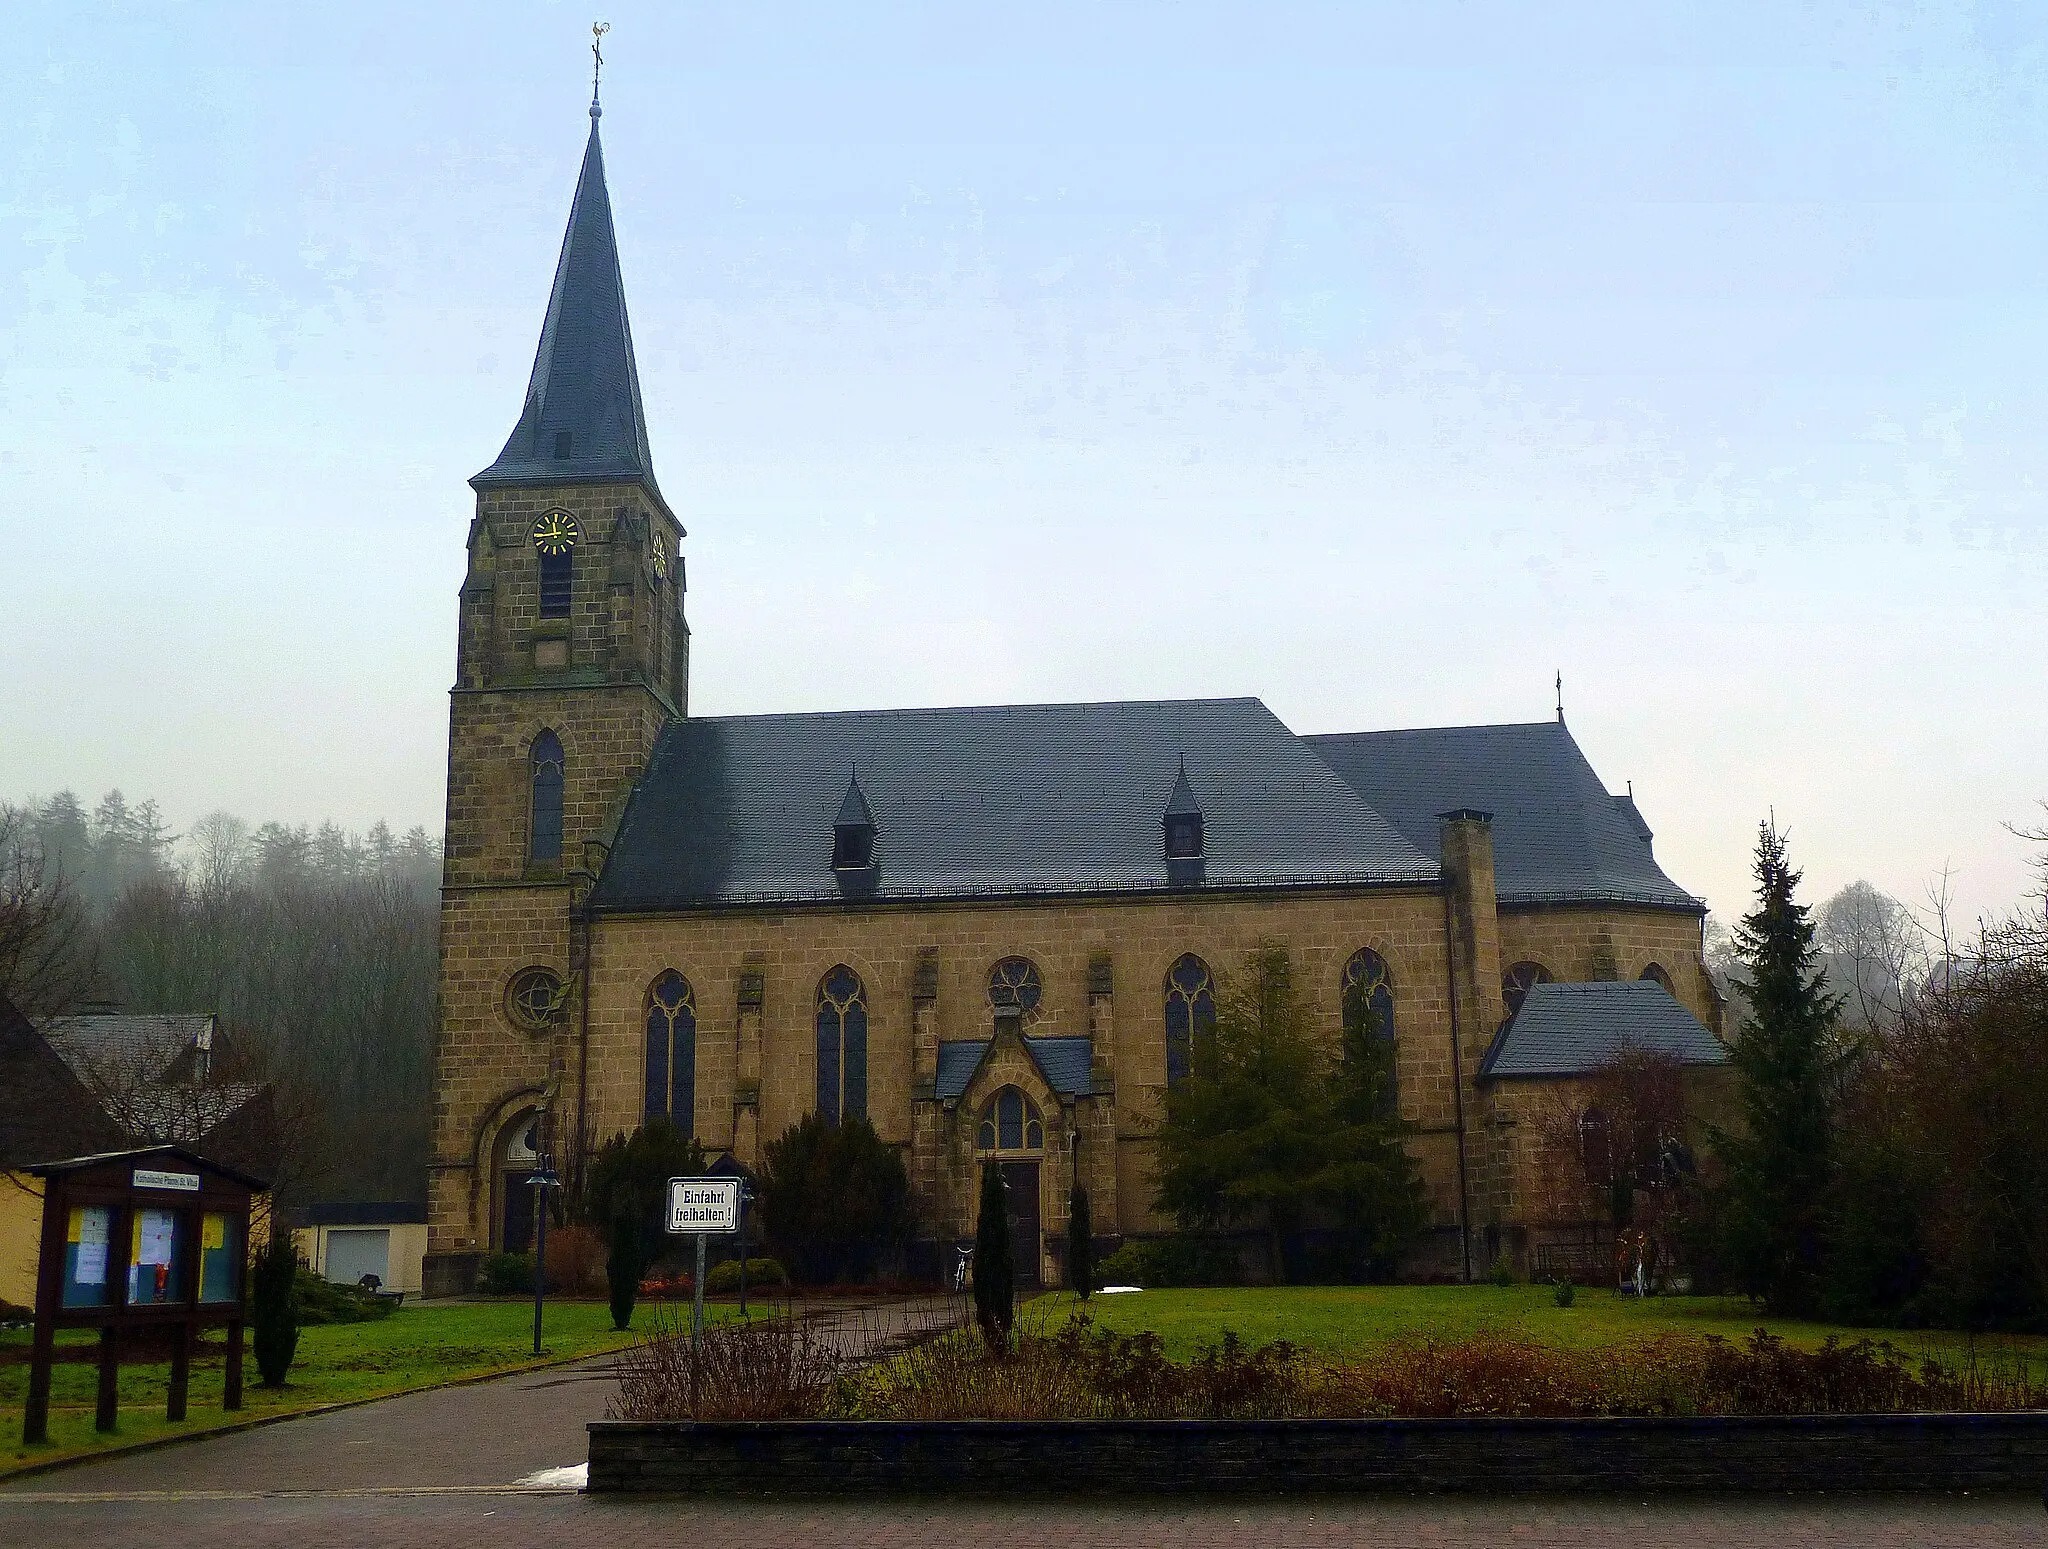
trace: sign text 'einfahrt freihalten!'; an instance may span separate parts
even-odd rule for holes
[[[670,1178],[666,1230],[672,1234],[733,1232],[738,1230],[739,1180],[734,1178]]]

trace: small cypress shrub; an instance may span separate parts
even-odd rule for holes
[[[1090,1200],[1086,1189],[1077,1183],[1071,1192],[1068,1234],[1068,1261],[1072,1289],[1079,1298],[1086,1300],[1094,1288],[1093,1242]]]
[[[974,1294],[977,1322],[990,1351],[1006,1352],[1014,1314],[1014,1276],[1006,1192],[999,1164],[984,1163],[974,1259]]]
[[[1504,1250],[1497,1257],[1488,1273],[1487,1279],[1494,1285],[1500,1287],[1512,1287],[1516,1282],[1514,1265],[1510,1256]]]
[[[298,1272],[298,1256],[288,1231],[274,1230],[268,1241],[256,1252],[251,1268],[251,1316],[253,1353],[264,1387],[282,1388],[296,1353],[299,1331],[293,1293]]]
[[[641,1229],[629,1197],[618,1202],[613,1215],[606,1269],[610,1308],[615,1330],[627,1330],[630,1326],[643,1266],[641,1259]]]
[[[1575,1285],[1568,1276],[1555,1281],[1554,1297],[1555,1305],[1561,1308],[1571,1308],[1575,1300]]]

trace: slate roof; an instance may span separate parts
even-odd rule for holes
[[[1071,1035],[1035,1037],[1025,1034],[1023,1041],[1051,1087],[1066,1096],[1086,1095],[1092,1088],[1092,1037]],[[964,1093],[992,1040],[952,1040],[939,1043],[935,1095],[942,1100],[958,1099]]]
[[[469,481],[475,489],[516,484],[640,481],[657,494],[624,294],[597,123],[594,116],[534,364],[520,417],[497,460]],[[555,456],[559,435],[569,434],[569,456]]]
[[[872,898],[876,900],[1164,890],[1168,882],[1160,827],[1182,758],[1205,813],[1206,886],[1278,886],[1326,883],[1434,884],[1440,867],[1377,813],[1257,699],[983,707],[684,719],[668,724],[631,799],[590,907],[600,911],[662,910],[728,903],[832,901],[844,896],[831,867],[833,823],[855,766],[878,831]]]
[[[1631,797],[1610,794],[1562,722],[1319,735],[1302,738],[1366,803],[1385,816],[1425,855],[1440,860],[1438,814],[1463,807],[1492,813],[1497,895],[1503,904],[1534,902],[1626,902],[1704,912],[1704,904],[1669,880],[1653,857],[1650,831]]]
[[[81,1080],[97,1088],[162,1081],[189,1052],[211,1045],[214,1017],[209,1014],[147,1014],[97,1013],[46,1018],[38,1027],[43,1036]]]
[[[1528,992],[1518,1013],[1504,1025],[1482,1062],[1479,1080],[1552,1077],[1588,1074],[1627,1048],[1674,1056],[1688,1066],[1726,1065],[1729,1053],[1721,1041],[1663,987],[1652,981],[1602,981],[1585,983],[1551,983],[1534,986]]]

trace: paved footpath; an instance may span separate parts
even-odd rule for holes
[[[152,1549],[474,1544],[562,1549],[628,1543],[774,1549],[982,1544],[998,1536],[1048,1549],[1205,1549],[1211,1545],[1508,1546],[1570,1549],[1789,1546],[2048,1546],[2048,1516],[2039,1497],[1839,1497],[1751,1499],[1331,1498],[1042,1503],[986,1501],[649,1501],[585,1497],[550,1473],[585,1460],[584,1422],[602,1416],[615,1388],[608,1359],[389,1400],[34,1476],[0,1488],[0,1546],[148,1546]],[[868,1309],[826,1325],[850,1341],[874,1336],[879,1314]],[[894,1318],[928,1318],[928,1311],[900,1309]]]

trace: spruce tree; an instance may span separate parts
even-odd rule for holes
[[[297,1252],[289,1233],[275,1226],[269,1240],[255,1252],[250,1279],[250,1315],[253,1353],[264,1387],[282,1388],[295,1356],[299,1335],[293,1291],[298,1270]]]
[[[991,1352],[1005,1352],[1014,1315],[1014,1275],[1006,1189],[999,1164],[992,1162],[984,1163],[974,1259],[974,1294],[977,1322]]]
[[[1716,1133],[1717,1146],[1728,1166],[1725,1253],[1742,1289],[1778,1315],[1810,1315],[1818,1301],[1824,1252],[1823,1227],[1832,1168],[1828,1093],[1841,999],[1826,990],[1809,911],[1793,897],[1802,876],[1789,866],[1784,838],[1769,821],[1761,827],[1754,864],[1758,906],[1741,922],[1737,945],[1747,973],[1750,1010],[1730,1057],[1738,1080],[1742,1134]]]
[[[606,1269],[610,1307],[615,1330],[623,1331],[629,1329],[642,1270],[641,1232],[632,1195],[628,1190],[615,1203]]]
[[[1090,1200],[1086,1188],[1077,1182],[1070,1193],[1070,1209],[1068,1231],[1068,1258],[1071,1287],[1079,1298],[1086,1300],[1093,1291],[1093,1244]]]

